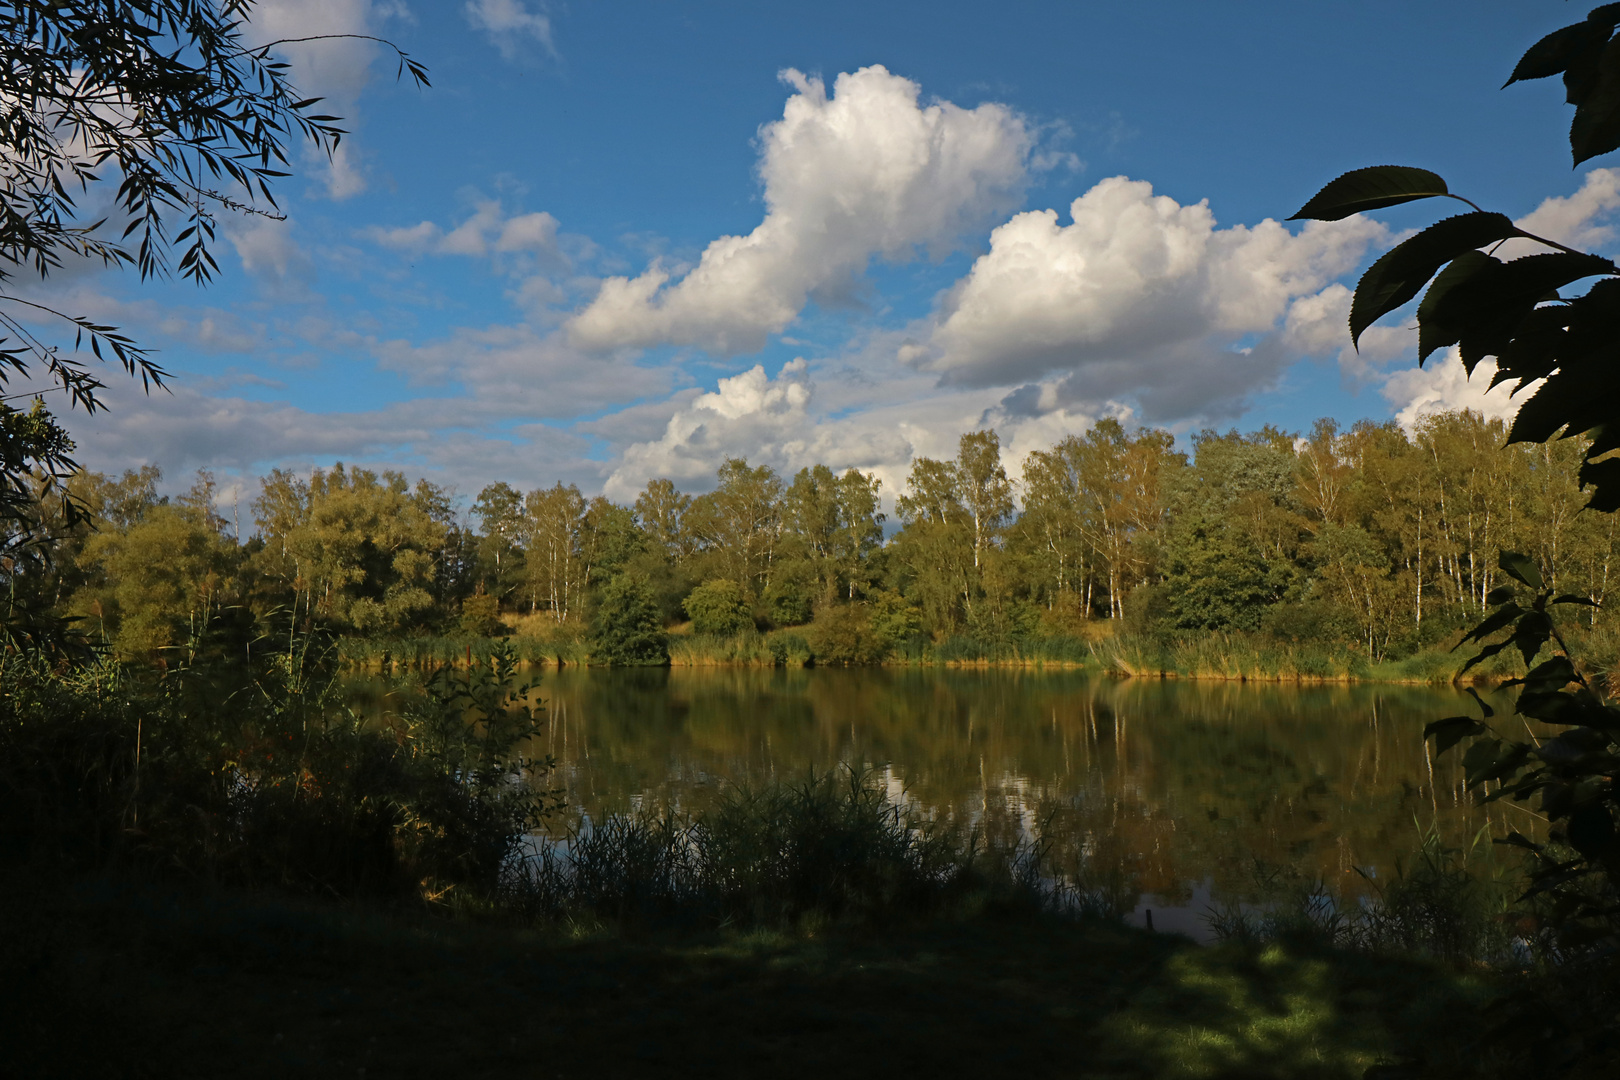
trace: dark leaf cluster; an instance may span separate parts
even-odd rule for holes
[[[1374,263],[1357,283],[1349,321],[1353,343],[1377,320],[1422,295],[1417,312],[1420,364],[1437,350],[1455,346],[1469,374],[1487,357],[1497,363],[1491,386],[1511,382],[1515,394],[1540,380],[1540,385],[1522,405],[1509,435],[1510,441],[1544,441],[1557,436],[1591,438],[1579,479],[1593,490],[1589,507],[1609,512],[1620,509],[1620,458],[1609,457],[1620,445],[1620,270],[1607,258],[1575,250],[1523,230],[1504,215],[1486,211],[1450,191],[1444,179],[1429,170],[1403,166],[1373,166],[1348,172],[1327,185],[1293,216],[1297,219],[1338,220],[1356,213],[1438,196],[1464,201],[1473,211],[1437,222],[1397,246]],[[1613,34],[1620,21],[1620,4],[1595,8],[1585,21],[1552,33],[1526,51],[1507,83],[1561,75],[1576,113],[1570,137],[1576,163],[1620,147],[1620,39]],[[1507,240],[1529,240],[1550,250],[1505,261],[1492,252]],[[1564,296],[1567,287],[1592,277],[1603,278],[1579,296]]]
[[[1504,650],[1518,650],[1527,666],[1544,654],[1551,654],[1505,686],[1519,686],[1516,715],[1544,726],[1540,735],[1524,724],[1526,738],[1491,727],[1492,710],[1481,701],[1483,720],[1458,715],[1429,723],[1424,732],[1443,753],[1470,739],[1463,761],[1468,784],[1484,802],[1504,799],[1535,805],[1550,824],[1549,841],[1541,844],[1515,831],[1503,842],[1529,850],[1535,858],[1528,897],[1547,895],[1566,932],[1581,936],[1610,933],[1620,924],[1620,838],[1615,830],[1620,811],[1620,709],[1600,698],[1574,664],[1549,610],[1562,605],[1591,605],[1591,600],[1548,589],[1533,559],[1503,551],[1499,566],[1518,585],[1500,587],[1488,597],[1495,609],[1459,643],[1484,642],[1468,668]]]

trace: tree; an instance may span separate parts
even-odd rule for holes
[[[53,540],[84,520],[84,509],[63,482],[78,469],[71,456],[74,443],[37,398],[27,413],[0,402],[0,587],[4,587],[4,607],[0,617],[0,646],[44,645],[65,628],[19,597],[18,585],[31,577],[38,578],[48,562]],[[59,529],[46,527],[53,519]]]
[[[1509,444],[1586,437],[1578,479],[1593,490],[1586,509],[1614,514],[1620,503],[1620,427],[1620,266],[1531,233],[1453,193],[1441,177],[1427,169],[1377,165],[1341,175],[1312,197],[1294,217],[1328,220],[1426,198],[1453,198],[1471,209],[1424,229],[1377,260],[1358,281],[1349,315],[1352,343],[1372,322],[1423,295],[1417,310],[1419,363],[1438,349],[1454,347],[1468,372],[1494,357],[1493,383],[1512,382],[1515,394],[1542,380],[1520,407],[1506,438]],[[1529,667],[1516,702],[1517,714],[1562,729],[1556,737],[1521,739],[1510,724],[1499,732],[1484,720],[1463,716],[1435,721],[1425,730],[1442,752],[1471,739],[1464,761],[1468,784],[1483,799],[1536,800],[1550,827],[1548,845],[1514,833],[1506,840],[1530,850],[1536,860],[1531,894],[1545,894],[1569,944],[1620,938],[1620,709],[1604,701],[1577,667],[1552,615],[1559,605],[1592,605],[1591,599],[1553,589],[1551,570],[1525,554],[1504,550],[1497,559],[1502,582],[1481,595],[1482,606],[1496,609],[1464,639],[1483,644],[1469,666],[1511,647]],[[1607,4],[1537,42],[1521,57],[1506,84],[1561,75],[1575,114],[1569,138],[1575,164],[1620,147],[1620,4]],[[1532,241],[1541,251],[1505,261],[1485,251],[1507,240]],[[1600,278],[1583,295],[1566,298],[1560,290],[1592,277]]]
[[[564,486],[559,482],[551,488],[530,492],[525,501],[525,528],[524,539],[532,610],[537,610],[543,603],[556,624],[568,621],[571,612],[578,612],[577,602],[583,597],[585,564],[582,560],[582,539],[587,503],[576,485]]]
[[[658,606],[652,587],[645,577],[631,573],[614,576],[599,591],[594,602],[591,645],[593,659],[604,661],[613,666],[639,666],[660,665],[668,662],[667,637],[662,627]]]
[[[224,606],[237,592],[237,545],[225,532],[226,523],[214,510],[215,481],[204,471],[190,491],[173,502],[152,498],[138,514],[92,533],[81,554],[81,561],[95,566],[100,581],[83,590],[74,603],[123,659],[192,659]]]
[[[472,514],[480,520],[479,561],[488,566],[484,587],[497,601],[517,587],[517,572],[523,559],[520,543],[524,533],[524,500],[522,494],[504,482],[496,482],[483,487],[471,508]]]
[[[691,554],[691,538],[684,524],[684,516],[692,501],[691,497],[677,491],[672,481],[665,478],[651,480],[644,492],[637,497],[633,508],[638,522],[653,544],[672,562],[678,562]]]
[[[769,583],[781,521],[782,483],[770,466],[749,467],[744,458],[730,458],[719,468],[717,490],[694,499],[681,518],[684,526],[698,538],[714,560],[722,574],[756,597],[764,592]]]
[[[418,485],[414,493],[403,474],[345,468],[340,462],[329,471],[316,469],[307,483],[283,470],[272,473],[253,509],[265,544],[259,556],[262,566],[292,590],[295,608],[365,634],[397,633],[423,622],[433,610],[438,563],[447,530],[442,493],[431,485]]]

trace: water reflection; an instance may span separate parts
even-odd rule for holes
[[[1292,867],[1350,896],[1370,888],[1360,873],[1386,877],[1432,821],[1451,843],[1464,843],[1486,825],[1495,836],[1536,823],[1523,810],[1501,804],[1475,807],[1465,793],[1459,755],[1431,761],[1420,733],[1428,720],[1472,710],[1472,700],[1446,687],[1296,686],[1110,679],[1081,674],[993,670],[680,669],[620,671],[566,669],[543,673],[535,695],[546,709],[547,733],[539,750],[557,755],[572,811],[593,815],[651,804],[699,811],[723,783],[794,777],[845,763],[878,770],[924,808],[1005,836],[1041,828],[1064,858],[1085,860],[1094,878],[1114,883],[1129,907],[1177,908],[1254,898],[1254,862]]]

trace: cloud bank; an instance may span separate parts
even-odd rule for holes
[[[822,81],[791,70],[781,76],[794,90],[780,119],[761,128],[759,173],[764,186],[765,220],[746,236],[723,236],[708,245],[697,266],[682,276],[657,263],[636,277],[607,277],[594,301],[566,324],[571,342],[588,350],[692,344],[720,357],[756,351],[793,321],[817,293],[831,297],[846,292],[873,257],[906,260],[919,248],[942,254],[968,232],[1014,204],[1023,187],[1033,136],[1026,122],[1006,106],[988,103],[969,110],[947,102],[920,103],[920,86],[878,65],[837,77],[830,97]]]

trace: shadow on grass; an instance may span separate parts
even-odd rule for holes
[[[592,934],[548,933],[110,878],[53,879],[19,870],[0,900],[0,1032],[7,1075],[128,1077],[305,1076],[432,1077],[799,1076],[873,1066],[918,1076],[1358,1077],[1375,1062],[1408,1056],[1415,1045],[1465,1055],[1486,985],[1427,966],[1335,953],[1295,954],[1281,947],[1197,949],[1181,938],[1135,931],[1113,922],[1032,916],[948,921],[898,931]]]

